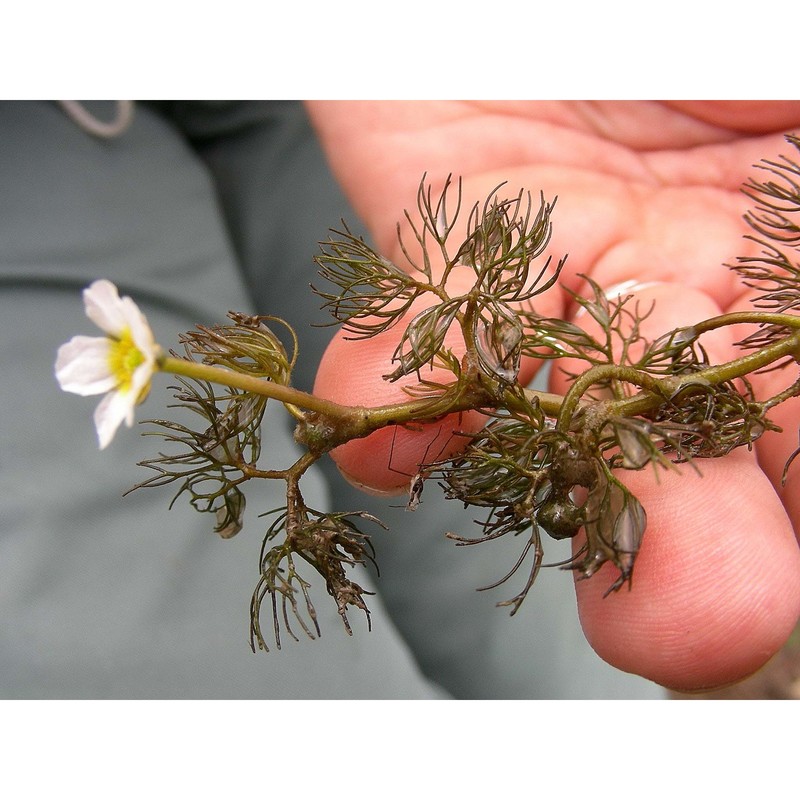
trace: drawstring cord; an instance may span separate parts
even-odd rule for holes
[[[58,103],[66,113],[81,129],[94,136],[107,139],[118,137],[128,128],[133,119],[134,105],[133,101],[127,100],[116,100],[117,108],[116,118],[109,122],[105,122],[96,118],[79,101],[71,100],[63,100]]]

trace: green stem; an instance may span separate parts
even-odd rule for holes
[[[603,364],[592,367],[578,377],[570,387],[565,397],[558,414],[556,426],[559,430],[568,431],[572,417],[577,409],[582,396],[591,386],[604,380],[613,379],[623,381],[640,387],[645,390],[649,397],[656,397],[662,400],[665,396],[665,385],[667,381],[658,379],[633,367],[611,364]]]
[[[297,389],[254,376],[236,372],[223,368],[163,355],[157,362],[161,371],[222,385],[261,395],[315,413],[341,425],[341,435],[347,438],[356,438],[364,436],[381,427],[438,417],[446,414],[478,408],[486,405],[489,399],[485,391],[479,388],[460,387],[454,392],[431,398],[424,398],[370,408],[359,406],[346,406]]]
[[[297,389],[254,376],[222,368],[163,355],[157,362],[161,371],[222,385],[265,396],[289,404],[335,417],[341,416],[352,409],[302,391]]]
[[[725,326],[746,323],[753,323],[761,325],[773,325],[796,329],[800,329],[800,316],[779,313],[755,311],[743,311],[723,314],[703,321],[690,327],[699,335]]]
[[[655,409],[663,400],[665,390],[670,398],[685,389],[690,390],[693,384],[715,385],[740,378],[766,367],[788,356],[800,357],[800,330],[798,332],[743,357],[718,365],[708,367],[695,373],[660,381],[662,389],[657,395],[647,390],[632,397],[610,403],[609,408],[614,415],[634,416]]]
[[[437,397],[417,399],[370,408],[359,406],[346,406],[291,387],[231,370],[168,356],[158,358],[158,367],[162,371],[223,385],[268,397],[292,407],[302,408],[340,424],[336,444],[355,438],[359,438],[387,425],[432,419],[451,413],[490,407],[496,404],[496,398],[479,386],[460,386]],[[714,385],[738,378],[763,368],[782,358],[800,353],[800,331],[743,357],[684,376],[659,379],[631,367],[609,364],[595,365],[578,377],[565,396],[531,390],[524,390],[530,400],[537,399],[541,408],[548,416],[557,417],[557,428],[567,430],[585,392],[593,385],[604,380],[615,379],[638,386],[643,390],[633,397],[608,402],[608,407],[614,414],[631,416],[651,410],[664,400],[695,384]],[[699,332],[706,332],[725,325],[754,322],[800,328],[800,318],[788,315],[756,312],[740,312],[716,317],[693,327]]]

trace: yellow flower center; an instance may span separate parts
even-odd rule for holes
[[[134,373],[137,367],[143,363],[145,358],[134,342],[130,328],[125,328],[118,339],[112,340],[108,358],[111,371],[118,383],[118,390],[124,393],[130,390]]]

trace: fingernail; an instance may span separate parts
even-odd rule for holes
[[[662,285],[665,282],[657,281],[651,281],[641,282],[634,279],[630,279],[622,282],[616,283],[602,291],[608,300],[612,300],[626,294],[632,294],[656,286]],[[581,306],[575,314],[575,318],[579,318],[587,313],[586,309]]]
[[[640,282],[633,279],[612,285],[603,291],[608,299],[612,299],[628,293],[635,293],[654,286],[663,285],[662,281],[654,281]]]

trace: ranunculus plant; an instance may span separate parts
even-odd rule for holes
[[[300,391],[291,385],[297,350],[290,327],[275,318],[231,313],[227,325],[198,327],[182,336],[183,355],[171,354],[157,346],[142,312],[107,281],[96,281],[84,293],[87,315],[104,333],[99,337],[76,336],[59,350],[55,373],[63,389],[83,395],[105,395],[94,415],[101,448],[107,446],[123,420],[130,425],[156,371],[180,376],[177,403],[192,410],[196,425],[164,421],[155,423],[169,447],[142,464],[154,472],[139,487],[173,485],[201,512],[213,514],[215,532],[228,539],[242,528],[246,490],[254,479],[277,480],[286,484],[286,506],[272,514],[260,554],[260,576],[251,603],[251,642],[266,650],[260,612],[265,600],[272,610],[275,639],[291,617],[312,637],[320,633],[308,593],[309,575],[319,574],[348,628],[348,610],[354,606],[369,615],[363,589],[353,578],[353,568],[375,558],[372,542],[362,527],[379,521],[367,513],[326,511],[308,507],[301,490],[302,477],[314,463],[331,452],[354,482],[369,485],[368,470],[356,475],[347,454],[348,443],[368,436],[391,453],[398,430],[411,430],[425,441],[423,461],[398,470],[397,490],[409,492],[409,508],[417,508],[426,479],[438,479],[449,498],[484,511],[476,538],[451,535],[460,544],[488,543],[509,534],[522,537],[523,553],[504,581],[521,569],[528,570],[521,589],[504,604],[518,610],[543,563],[543,535],[582,542],[566,567],[589,579],[607,562],[617,569],[608,593],[629,585],[647,524],[646,510],[620,477],[625,471],[672,469],[675,464],[725,456],[775,429],[769,412],[800,393],[800,264],[791,257],[800,239],[800,168],[788,159],[770,166],[770,180],[748,186],[759,205],[749,218],[763,255],[743,258],[731,267],[757,293],[752,310],[715,316],[648,341],[640,331],[647,312],[624,295],[609,297],[587,277],[585,294],[573,297],[599,332],[537,313],[537,298],[556,284],[563,262],[543,258],[551,236],[554,202],[524,192],[506,199],[501,186],[464,214],[459,181],[448,181],[439,193],[421,181],[415,215],[406,215],[412,235],[401,245],[408,263],[395,265],[348,229],[332,232],[316,261],[330,288],[316,290],[336,322],[354,339],[393,335],[397,346],[382,378],[403,388],[396,403],[368,408]],[[296,423],[295,439],[305,449],[292,465],[278,469],[262,462],[263,414],[268,399],[283,404]],[[530,360],[559,358],[581,365],[563,396],[527,388]],[[712,364],[702,343],[706,334],[732,325],[749,327],[737,359]],[[784,387],[768,397],[756,397],[746,376],[766,369],[783,371]]]

